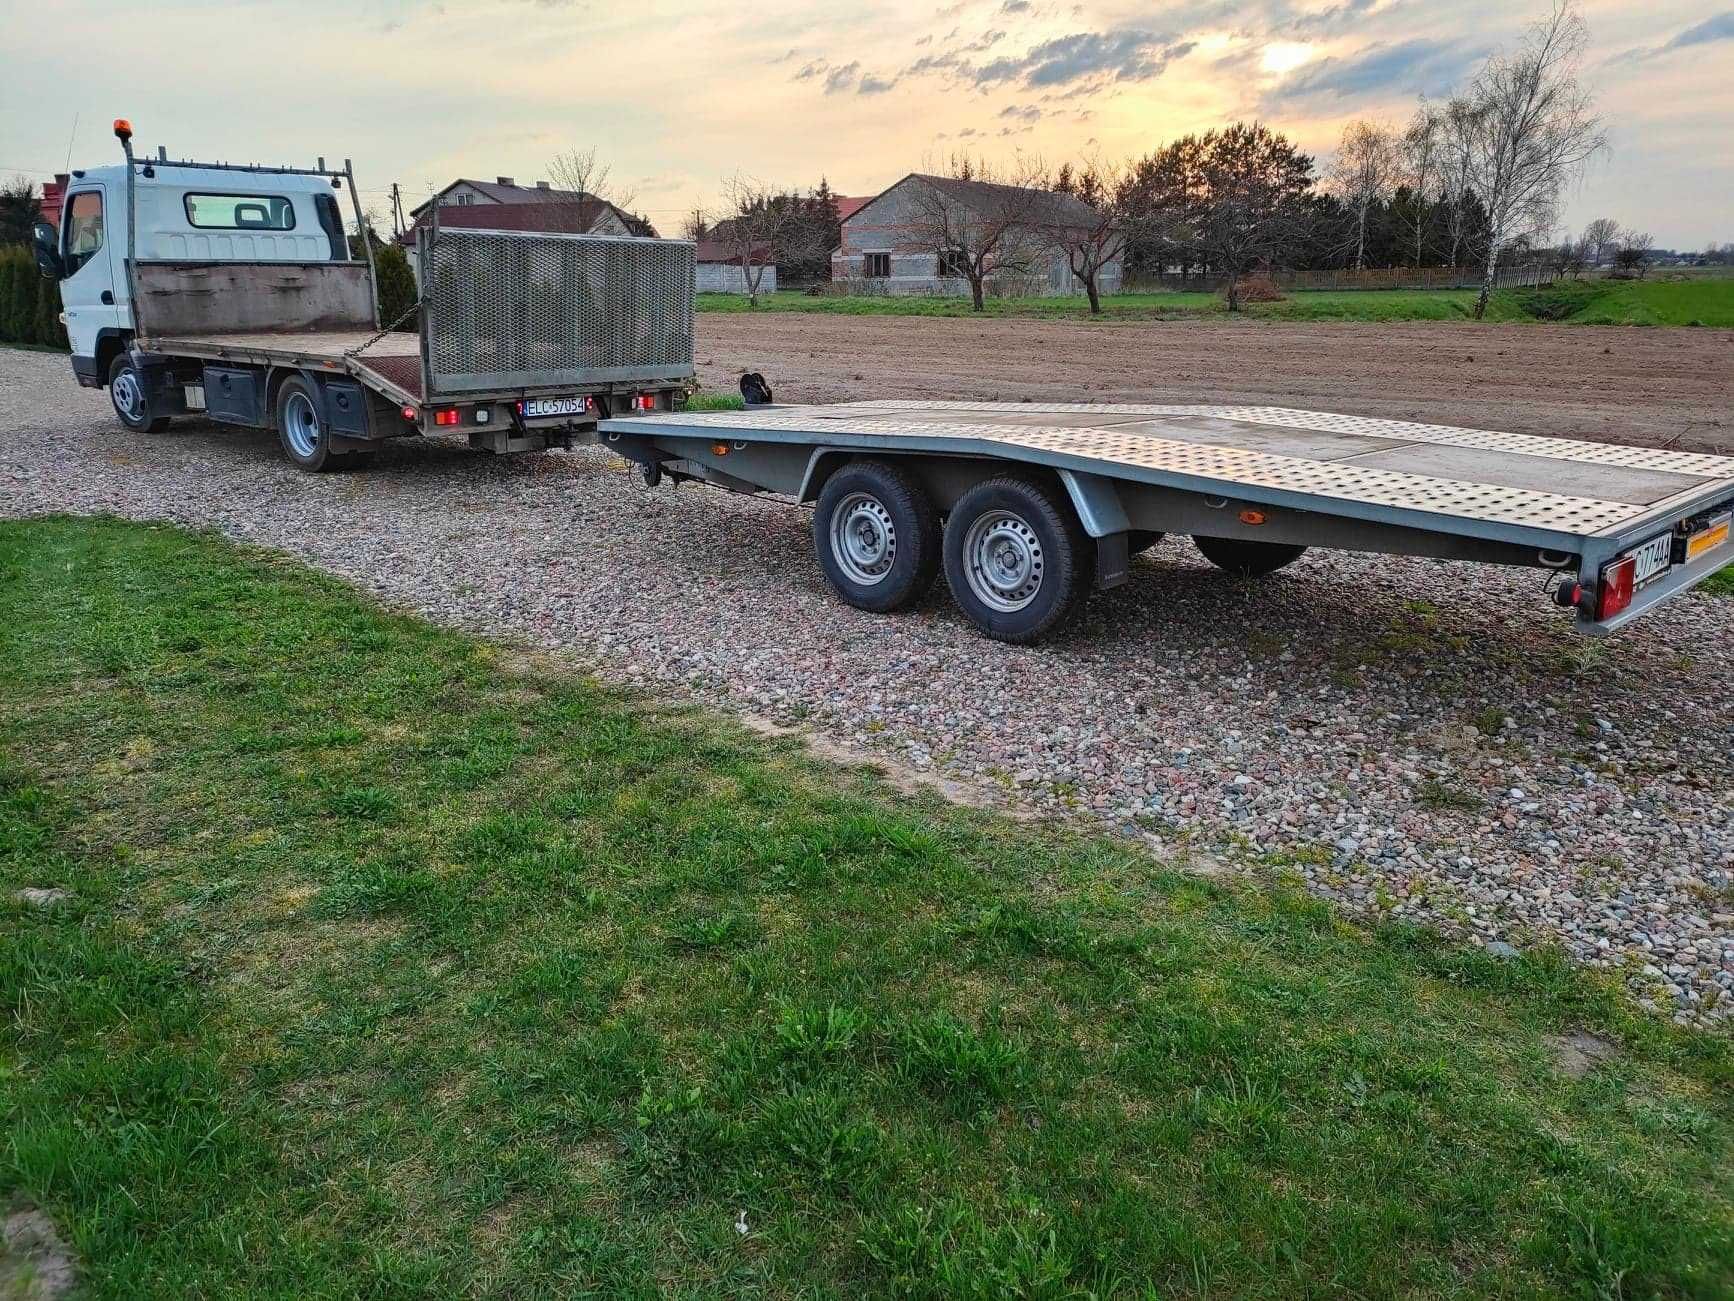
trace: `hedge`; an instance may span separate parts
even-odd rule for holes
[[[65,330],[59,319],[61,306],[57,283],[38,274],[32,251],[25,246],[0,247],[0,342],[37,345],[67,350],[69,344]]]

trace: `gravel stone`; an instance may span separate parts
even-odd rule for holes
[[[310,477],[287,465],[272,435],[183,420],[159,436],[125,431],[112,417],[105,392],[77,389],[63,357],[0,349],[0,516],[98,512],[193,525],[282,550],[424,617],[557,652],[611,680],[718,704],[953,783],[990,789],[1012,810],[1085,820],[1214,869],[1280,873],[1354,912],[1425,922],[1483,946],[1557,943],[1579,962],[1622,974],[1639,1000],[1684,1023],[1728,1026],[1734,1014],[1734,799],[1727,758],[1734,708],[1734,600],[1691,593],[1602,642],[1577,638],[1530,571],[1316,550],[1277,576],[1241,582],[1210,568],[1185,538],[1171,537],[1133,563],[1131,583],[1093,598],[1070,629],[1040,648],[1007,647],[977,636],[940,587],[909,614],[880,618],[834,601],[813,563],[808,512],[700,487],[646,489],[623,462],[599,450],[497,458],[436,437],[385,446],[369,471]]]

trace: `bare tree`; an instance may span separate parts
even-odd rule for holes
[[[572,150],[554,157],[547,166],[552,187],[562,193],[559,200],[575,214],[566,225],[582,234],[594,229],[610,205],[624,215],[635,199],[631,191],[611,188],[611,166],[599,157],[595,146],[582,150]]]
[[[1312,158],[1301,153],[1288,138],[1256,122],[1241,123],[1176,142],[1190,158],[1185,183],[1188,196],[1188,230],[1207,265],[1224,275],[1228,311],[1240,310],[1240,278],[1257,267],[1275,264],[1298,244],[1303,233],[1312,185]]]
[[[1620,272],[1642,278],[1647,267],[1647,260],[1655,241],[1650,233],[1627,229],[1619,232],[1614,257],[1615,264]]]
[[[1599,217],[1587,223],[1582,237],[1588,265],[1592,267],[1601,265],[1614,251],[1620,236],[1620,224],[1612,218]]]
[[[1401,174],[1402,156],[1396,135],[1386,124],[1356,119],[1346,124],[1328,179],[1331,188],[1343,202],[1353,222],[1354,270],[1364,269],[1369,213],[1388,196]]]
[[[1473,249],[1466,247],[1475,233],[1474,215],[1469,200],[1471,196],[1470,179],[1474,135],[1473,108],[1466,100],[1452,99],[1447,105],[1440,118],[1441,148],[1440,187],[1441,201],[1447,205],[1445,211],[1447,232],[1450,242],[1450,265],[1455,270],[1466,256],[1473,256]]]
[[[1412,194],[1411,222],[1414,239],[1415,266],[1419,268],[1425,264],[1425,245],[1429,222],[1429,201],[1444,166],[1443,113],[1423,98],[1403,134],[1401,144],[1404,183],[1409,186]]]
[[[947,175],[917,175],[908,192],[909,211],[904,226],[904,239],[913,250],[934,255],[939,276],[961,278],[969,283],[974,311],[984,311],[986,287],[990,277],[1018,277],[1031,274],[1055,245],[1041,227],[1045,201],[1053,195],[1038,186],[1047,176],[1040,162],[1021,159],[1008,170],[961,154],[952,158]]]
[[[1092,315],[1101,314],[1100,290],[1103,273],[1123,259],[1127,241],[1126,225],[1114,201],[1123,184],[1118,169],[1094,159],[1074,175],[1067,164],[1062,167],[1055,194],[1076,199],[1076,204],[1053,202],[1051,219],[1044,226],[1053,244],[1065,253],[1072,275],[1084,285]]]
[[[1461,111],[1467,130],[1468,183],[1485,210],[1489,234],[1483,279],[1473,315],[1482,318],[1495,281],[1500,253],[1517,239],[1550,227],[1560,193],[1591,156],[1605,147],[1605,135],[1590,96],[1576,76],[1587,44],[1587,27],[1570,0],[1558,0],[1550,15],[1531,28],[1521,48],[1512,54],[1494,53],[1473,82]]]
[[[778,259],[799,254],[795,244],[803,235],[798,206],[791,201],[791,196],[737,172],[725,185],[725,203],[730,215],[710,228],[710,237],[724,243],[733,262],[741,267],[747,296],[754,307],[758,303],[766,268],[777,265]]]
[[[682,220],[682,237],[696,243],[702,242],[708,238],[711,232],[711,226],[706,211],[701,207],[696,207]]]

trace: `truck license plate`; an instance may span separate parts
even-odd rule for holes
[[[1633,591],[1637,590],[1667,572],[1672,565],[1672,547],[1673,535],[1669,533],[1652,538],[1622,554],[1634,557],[1636,562],[1633,578]]]
[[[528,399],[523,404],[523,414],[525,418],[533,418],[582,414],[586,408],[586,399],[582,397],[564,397],[560,398]]]

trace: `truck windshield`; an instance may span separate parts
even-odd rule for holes
[[[188,193],[185,197],[185,207],[189,223],[196,228],[279,230],[292,230],[296,223],[291,200],[284,196]]]

